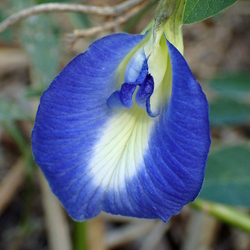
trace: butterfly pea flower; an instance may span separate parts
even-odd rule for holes
[[[205,167],[210,144],[210,137],[208,115],[208,103],[200,85],[195,79],[182,54],[183,50],[181,30],[177,29],[175,35],[169,26],[164,25],[157,29],[152,28],[144,34],[134,35],[123,33],[106,36],[92,43],[87,51],[75,57],[53,81],[41,97],[32,136],[32,147],[35,160],[47,179],[52,190],[73,220],[81,221],[97,216],[102,210],[109,213],[140,218],[159,218],[166,222],[171,216],[178,214],[184,205],[195,199],[199,192],[203,183]]]

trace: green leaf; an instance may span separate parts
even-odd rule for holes
[[[250,169],[249,165],[250,161],[250,148],[246,146],[242,145],[228,147],[211,153],[208,158],[207,167],[205,177],[205,181],[199,197],[209,200],[226,204],[250,207]]]
[[[249,98],[250,96],[250,74],[248,73],[235,73],[231,74],[226,74],[218,76],[210,80],[208,83],[210,87],[218,92],[222,95],[229,97],[238,99],[242,100],[242,98]]]
[[[52,14],[42,14],[40,15],[32,16],[21,22],[21,26],[19,29],[19,37],[22,45],[26,51],[30,61],[32,86],[39,89],[45,86],[45,88],[50,84],[54,77],[58,74],[59,68],[59,62],[61,51],[59,36],[58,24],[55,23]],[[36,5],[37,1],[35,0],[10,0],[13,6],[14,12]]]
[[[0,123],[4,122],[8,122],[18,120],[32,120],[31,116],[30,116],[26,110],[21,107],[20,103],[16,102],[13,101],[6,98],[0,97]]]
[[[220,98],[215,101],[210,103],[210,122],[212,126],[233,125],[237,125],[244,124],[250,121],[250,105],[246,104],[247,103],[242,103],[232,99],[224,99]]]
[[[235,3],[237,0],[193,0],[187,0],[184,12],[183,21],[184,24],[189,24],[201,21],[214,15],[220,12],[231,5]]]
[[[60,48],[59,35],[54,27],[52,20],[47,16],[43,15],[39,15],[29,19],[24,22],[20,31],[20,37],[22,45],[25,49],[27,53],[31,63],[31,70],[32,82],[33,86],[39,87],[43,86],[47,87],[51,82],[58,72],[59,64],[60,52]]]

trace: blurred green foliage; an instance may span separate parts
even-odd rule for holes
[[[52,79],[55,77],[59,70],[59,65],[61,46],[60,47],[59,33],[58,26],[53,18],[53,16],[49,14],[44,14],[28,18],[27,20],[22,21],[21,27],[19,29],[19,37],[20,41],[28,56],[31,64],[32,87],[45,90],[48,86]],[[18,10],[32,6],[38,3],[33,0],[23,0],[15,1],[11,0],[13,9]]]
[[[250,143],[249,145],[227,146],[229,147],[220,148],[211,152],[208,158],[204,185],[200,194],[198,197],[213,201],[231,205],[244,206],[249,207],[250,205]]]
[[[219,98],[214,101],[210,103],[210,122],[211,126],[217,126],[217,127],[225,125],[241,125],[245,124],[250,121],[250,106],[248,103],[240,102],[236,100],[228,98]]]
[[[235,125],[240,125],[245,124],[250,121],[250,74],[246,73],[238,73],[223,74],[212,79],[208,81],[208,85],[215,94],[215,98],[210,101],[210,122],[212,126]]]
[[[12,122],[18,120],[28,120],[33,121],[32,117],[28,112],[28,111],[21,106],[19,102],[8,99],[4,97],[0,96],[0,125],[4,122]]]
[[[249,191],[250,185],[250,143],[249,139],[245,138],[245,142],[237,146],[233,145],[226,147],[222,144],[211,150],[208,159],[204,185],[199,196],[205,199],[232,205],[250,207],[250,195]],[[222,130],[226,127],[233,129],[240,129],[243,125],[246,126],[250,124],[250,74],[245,72],[235,72],[237,73],[222,74],[213,78],[207,82],[215,97],[210,100],[210,124],[212,129],[215,128]]]
[[[238,73],[222,74],[209,80],[209,85],[212,89],[216,90],[219,94],[224,96],[226,97],[235,98],[239,100],[246,98],[250,99],[250,73],[244,72],[236,72]]]

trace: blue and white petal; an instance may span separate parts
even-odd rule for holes
[[[52,190],[59,199],[71,217],[76,220],[81,221],[95,216],[103,210],[110,213],[145,218],[159,218],[166,221],[173,215],[178,213],[184,205],[193,200],[197,195],[203,182],[205,166],[210,143],[207,100],[199,84],[194,78],[184,58],[172,44],[168,43],[168,47],[172,66],[172,92],[170,102],[166,99],[159,112],[158,117],[150,117],[150,99],[154,86],[149,84],[149,88],[135,82],[142,72],[135,67],[131,77],[125,74],[130,96],[134,93],[137,84],[136,100],[123,98],[122,83],[117,85],[117,77],[120,65],[126,56],[135,48],[143,44],[144,35],[115,34],[101,39],[92,44],[86,52],[74,58],[54,80],[46,92],[42,95],[32,135],[32,148],[36,162],[40,166],[48,181]],[[139,61],[142,69],[145,59],[140,49],[140,56],[138,60],[132,56],[130,63]]]

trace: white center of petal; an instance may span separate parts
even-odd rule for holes
[[[94,153],[89,165],[90,171],[93,176],[94,183],[98,186],[101,185],[105,188],[115,188],[113,189],[122,188],[125,184],[125,180],[130,179],[139,171],[138,167],[142,166],[144,153],[148,146],[148,142],[151,128],[154,120],[148,116],[147,113],[134,106],[133,108],[129,110],[121,111],[111,118],[107,124],[103,127],[103,134],[94,148]]]
[[[143,48],[141,48],[137,50],[131,58],[127,65],[125,72],[124,78],[124,82],[128,82],[127,83],[131,82],[135,82],[139,75],[141,71],[142,67],[143,64],[146,58],[144,53]]]

